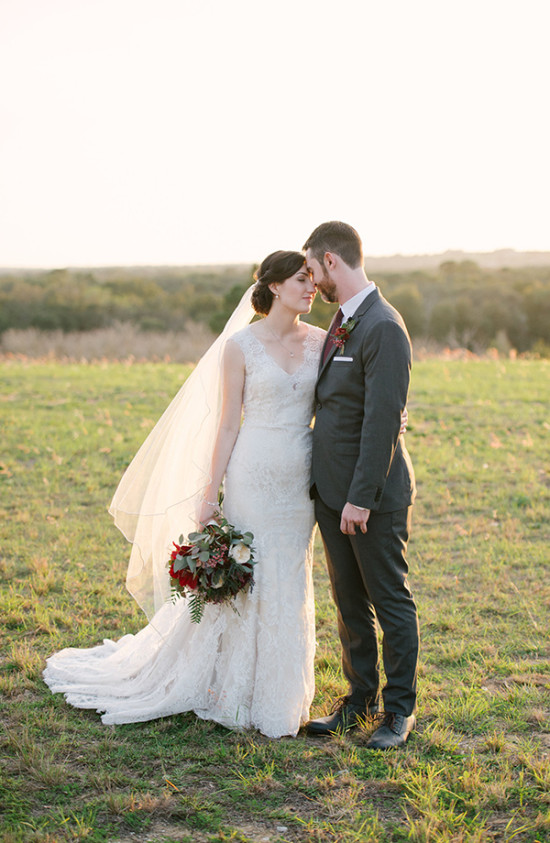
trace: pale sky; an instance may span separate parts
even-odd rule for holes
[[[277,248],[300,249],[311,229],[324,220],[342,219],[360,230],[367,255],[505,249],[550,250],[549,0],[145,0],[0,0],[0,267],[27,267],[255,262]]]

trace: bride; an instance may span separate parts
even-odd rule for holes
[[[309,486],[312,422],[316,377],[325,331],[299,321],[310,310],[316,292],[300,252],[278,251],[268,256],[257,271],[255,284],[246,294],[220,337],[205,355],[132,461],[116,492],[110,509],[117,525],[133,544],[126,586],[151,618],[139,633],[87,649],[66,649],[49,657],[43,678],[53,692],[62,692],[72,706],[97,710],[106,724],[137,722],[188,711],[231,728],[256,728],[269,737],[295,735],[308,717],[314,690],[314,608],[311,569],[314,518]],[[253,532],[256,561],[254,589],[236,598],[237,613],[228,605],[207,605],[200,625],[191,622],[186,600],[167,602],[170,592],[167,564],[172,542],[215,515],[218,490],[224,480],[224,516],[240,530]],[[265,318],[250,325],[254,310]]]

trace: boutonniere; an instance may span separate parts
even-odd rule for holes
[[[332,339],[333,343],[340,349],[339,354],[343,354],[345,345],[350,336],[351,332],[355,326],[356,323],[354,319],[348,318],[336,331]]]

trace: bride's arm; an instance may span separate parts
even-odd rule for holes
[[[204,499],[199,512],[199,522],[204,523],[212,517],[217,509],[218,491],[227,467],[240,427],[241,423],[245,370],[243,353],[237,343],[230,340],[226,345],[223,358],[222,381],[222,407],[220,421],[213,452],[211,471],[211,481],[204,493]]]

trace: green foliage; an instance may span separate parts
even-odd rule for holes
[[[135,323],[145,330],[179,330],[189,320],[208,323],[216,313],[224,308],[229,283],[234,286],[237,279],[245,291],[250,271],[245,267],[226,267],[211,271],[186,268],[170,271],[160,267],[153,270],[96,270],[87,273],[66,269],[0,277],[0,333],[10,328],[37,328],[42,330],[85,331],[125,322]]]
[[[202,618],[204,610],[204,603],[201,599],[199,595],[193,594],[189,599],[189,612],[193,623],[199,624]]]
[[[421,272],[381,275],[376,280],[385,296],[403,315],[412,337],[423,337],[454,346],[462,346],[474,351],[481,351],[497,343],[522,351],[529,350],[539,340],[550,336],[550,267],[490,270],[481,268],[473,261],[446,261],[435,273]]]
[[[539,282],[527,288],[525,298],[525,310],[529,335],[537,340],[550,344],[550,286],[545,286]]]
[[[9,328],[38,328],[43,330],[84,331],[129,321],[145,331],[181,330],[187,321],[206,324],[215,334],[220,332],[252,279],[254,266],[197,267],[176,268],[100,269],[87,272],[66,269],[0,277],[0,334]],[[411,336],[480,351],[492,345],[526,351],[541,343],[550,343],[550,267],[528,267],[520,269],[482,269],[474,261],[445,261],[438,270],[372,275],[385,296],[402,313]],[[318,295],[306,320],[327,329],[336,308],[326,305]]]
[[[233,286],[223,297],[222,301],[218,305],[217,309],[213,309],[209,314],[208,323],[210,330],[217,334],[221,333],[227,321],[238,304],[249,285],[244,284]]]
[[[403,284],[391,293],[391,302],[402,316],[407,326],[410,336],[415,337],[422,336],[425,332],[425,312],[424,305],[421,294],[418,288],[415,284]]]

